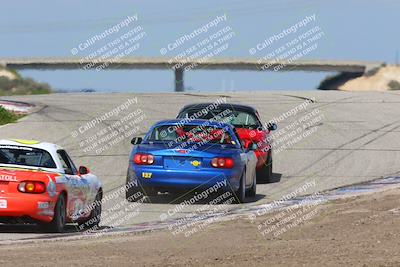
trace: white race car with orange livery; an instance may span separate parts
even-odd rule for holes
[[[40,223],[53,232],[63,232],[65,227],[66,223],[78,223],[81,228],[98,226],[101,214],[102,187],[98,178],[90,172],[88,168],[84,166],[77,168],[67,153],[62,147],[50,143],[27,140],[0,140],[0,223],[10,223],[14,224],[27,223]]]

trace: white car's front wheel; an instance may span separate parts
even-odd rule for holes
[[[87,219],[83,221],[78,223],[78,225],[80,230],[86,229],[97,230],[98,227],[100,223],[102,210],[102,193],[103,192],[99,191],[96,196],[94,204],[90,215]]]

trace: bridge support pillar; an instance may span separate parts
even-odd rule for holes
[[[184,73],[184,69],[180,68],[176,68],[175,71],[175,92],[183,92],[184,90],[184,82],[183,77]]]

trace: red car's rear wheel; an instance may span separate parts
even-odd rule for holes
[[[65,197],[62,193],[58,198],[55,208],[54,215],[52,222],[47,227],[49,231],[58,233],[62,233],[64,230],[66,222],[66,204]]]
[[[267,158],[267,161],[263,164],[261,168],[257,170],[257,183],[263,184],[272,182],[272,157],[270,154]]]

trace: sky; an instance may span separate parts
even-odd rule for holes
[[[214,52],[213,57],[262,58],[274,52],[278,57],[283,53],[275,53],[283,45],[289,51],[288,44],[316,26],[323,35],[313,42],[314,49],[306,53],[304,47],[297,50],[303,53],[300,59],[381,61],[391,64],[396,63],[396,54],[399,50],[400,36],[397,29],[400,1],[392,0],[338,0],[334,1],[318,0],[257,0],[249,1],[227,0],[213,1],[209,0],[197,1],[172,0],[168,1],[111,1],[93,0],[79,1],[75,0],[63,1],[28,1],[3,1],[0,10],[0,57],[72,57],[71,49],[76,48],[90,38],[100,34],[130,17],[137,15],[137,20],[108,35],[86,49],[78,51],[77,57],[84,58],[106,45],[111,52],[110,42],[121,38],[124,33],[138,28],[145,36],[133,44],[137,47],[126,55],[141,57],[162,57],[160,49],[167,47],[183,36],[191,33],[219,17],[226,15],[226,19],[184,42],[175,49],[168,50],[165,56],[176,56],[195,46],[198,53],[204,47],[202,41],[211,39],[212,34],[228,29],[234,33],[219,46],[215,46],[207,52]],[[99,70],[82,68],[78,70],[40,71],[27,70],[20,72],[23,76],[49,83],[53,88],[67,90],[94,89],[98,91],[124,91],[141,92],[174,91],[174,75],[172,70]],[[188,70],[185,74],[185,89],[191,91],[291,90],[306,90],[315,89],[321,80],[332,73],[321,72],[227,71]],[[315,20],[280,39],[253,55],[248,51],[265,40],[295,25],[315,14]]]

